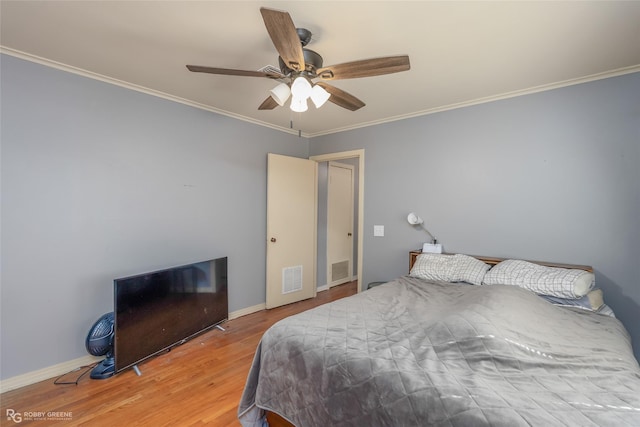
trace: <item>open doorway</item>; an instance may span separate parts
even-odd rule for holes
[[[358,279],[362,277],[362,253],[363,231],[364,175],[364,149],[313,156],[308,159],[318,162],[318,224],[317,279],[318,291],[326,290],[332,282],[331,278],[334,267],[340,269],[342,265],[333,266],[332,257],[328,250],[332,250],[326,246],[329,240],[327,235],[328,205],[328,188],[329,162],[337,162],[344,164],[351,165],[353,169],[354,186],[353,197],[353,237],[353,250],[352,263],[347,274],[349,281]],[[361,285],[357,289],[360,291]]]
[[[357,274],[354,261],[357,255],[354,236],[356,227],[354,212],[357,208],[356,204],[355,181],[354,173],[357,167],[357,159],[346,159],[339,162],[334,161],[328,162],[328,172],[326,212],[326,231],[327,285],[331,287],[353,281]],[[323,203],[319,202],[318,209],[319,211]]]

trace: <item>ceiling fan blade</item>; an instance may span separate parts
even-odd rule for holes
[[[295,71],[301,71],[305,70],[305,65],[301,41],[297,33],[296,28],[290,16],[287,12],[279,11],[262,7],[260,10],[267,30],[272,41],[284,63],[291,69]]]
[[[324,89],[330,94],[329,101],[339,106],[347,109],[353,111],[355,111],[365,106],[365,103],[352,95],[342,90],[323,82],[315,83],[320,86]]]
[[[281,78],[285,76],[279,74],[273,73],[268,73],[259,71],[241,70],[221,68],[190,65],[185,66],[192,72],[198,72],[214,74],[223,75],[239,76],[260,77],[264,77],[274,79]]]
[[[261,110],[271,110],[279,106],[279,104],[270,96],[262,102],[258,109]]]
[[[322,68],[317,71],[318,77],[324,80],[344,79],[366,77],[389,74],[409,70],[410,66],[409,57],[406,55],[397,56],[369,59],[350,62]]]

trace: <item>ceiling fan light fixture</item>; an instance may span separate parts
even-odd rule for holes
[[[293,82],[291,88],[291,93],[294,98],[298,98],[306,101],[306,100],[311,94],[312,88],[311,84],[308,79],[302,76],[297,76]]]
[[[330,97],[330,93],[320,86],[316,84],[312,89],[310,96],[316,108],[320,108]]]
[[[308,107],[306,98],[301,98],[294,96],[293,96],[291,100],[291,102],[290,109],[295,112],[299,112],[299,113],[307,111]]]
[[[283,106],[289,97],[291,93],[289,86],[285,83],[281,83],[270,91],[271,97],[279,104],[277,105]]]

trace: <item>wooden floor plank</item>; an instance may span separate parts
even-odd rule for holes
[[[0,394],[0,426],[18,425],[6,417],[8,408],[18,413],[31,412],[71,412],[71,419],[54,423],[67,426],[113,426],[117,425],[138,426],[239,426],[237,408],[255,350],[264,331],[279,320],[322,304],[355,294],[357,290],[357,282],[352,282],[318,293],[316,298],[244,316],[227,322],[223,325],[226,331],[214,329],[191,340],[167,353],[151,359],[139,366],[143,376],[138,376],[130,369],[106,380],[91,380],[87,374],[75,385],[54,385],[52,379]],[[23,420],[19,425],[48,425],[52,422]],[[74,380],[80,372],[73,372],[66,376],[66,380]]]

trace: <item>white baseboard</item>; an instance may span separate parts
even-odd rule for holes
[[[93,364],[101,360],[101,358],[88,355],[79,358],[41,369],[20,375],[4,380],[0,381],[0,393],[2,393],[29,385],[65,374],[81,367]],[[228,318],[230,320],[267,309],[265,303],[262,303],[229,313]],[[318,291],[327,290],[329,286],[325,285],[324,287],[318,288]]]
[[[317,287],[317,292],[320,292],[325,291],[330,289],[330,288],[329,284],[325,284],[325,285]],[[357,275],[355,275],[350,278],[349,282],[356,281],[357,279]],[[345,283],[347,283],[346,281]]]
[[[242,309],[229,313],[228,318],[230,320],[257,312],[261,311],[266,309],[266,305],[265,303],[261,303],[253,306]]]
[[[93,364],[102,360],[101,358],[88,355],[82,357],[27,373],[0,381],[0,393],[2,393],[33,384],[65,374],[81,367]],[[266,309],[264,303],[229,313],[229,320]]]
[[[0,393],[2,393],[29,385],[65,374],[81,367],[93,364],[101,360],[101,358],[88,355],[79,358],[41,369],[0,381]]]

